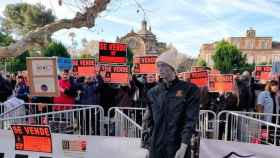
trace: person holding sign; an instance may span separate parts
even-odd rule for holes
[[[60,95],[59,97],[55,97],[54,100],[54,104],[67,104],[67,106],[55,105],[53,108],[54,111],[59,111],[63,110],[72,109],[73,107],[69,105],[74,105],[75,101],[75,98],[77,94],[77,87],[73,81],[74,79],[70,77],[69,72],[69,70],[64,70],[62,73],[61,79],[58,81],[59,85]]]
[[[176,75],[177,61],[177,49],[172,48],[160,55],[156,62],[156,64],[159,74],[160,79],[158,85],[150,90],[148,93],[148,97],[150,102],[144,117],[145,122],[152,127],[150,132],[143,132],[143,136],[149,145],[149,158],[190,158],[190,145],[191,139],[195,131],[195,126],[198,120],[199,114],[200,91],[198,87],[191,83],[179,80]]]

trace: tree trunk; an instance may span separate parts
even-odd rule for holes
[[[0,47],[0,57],[15,57],[20,55],[25,51],[31,48],[36,47],[46,47],[48,44],[50,40],[53,33],[62,29],[78,28],[85,27],[91,28],[91,27],[95,26],[95,20],[100,13],[105,10],[107,6],[110,2],[110,0],[95,0],[95,1],[94,5],[84,9],[86,10],[84,14],[78,13],[76,15],[73,19],[63,19],[46,25],[28,33],[26,36],[14,43],[6,47]]]

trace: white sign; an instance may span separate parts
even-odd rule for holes
[[[53,84],[57,81],[54,78],[50,77],[37,77],[33,79],[33,83],[35,91],[35,92],[42,93],[46,93],[46,92],[50,93],[54,93],[56,92],[56,88],[55,85],[57,84]]]
[[[57,59],[54,57],[50,58],[48,57],[42,58],[44,57],[40,58],[27,58],[27,64],[28,76],[30,85],[31,95],[34,96],[45,96],[54,97],[59,96],[58,86],[57,77]]]
[[[280,151],[279,147],[275,146],[263,145],[255,144],[251,144],[235,142],[227,141],[215,140],[201,139],[200,144],[200,157],[203,158],[242,158],[242,156],[248,158],[279,158],[280,152]]]
[[[54,69],[53,69],[55,66],[52,60],[36,60],[32,61],[32,68],[33,76],[53,76],[54,74]]]

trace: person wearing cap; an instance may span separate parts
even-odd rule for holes
[[[149,105],[143,119],[147,125],[142,126],[147,127],[151,130],[144,130],[143,134],[144,140],[149,144],[145,146],[149,151],[148,158],[190,158],[190,146],[191,138],[195,132],[195,126],[199,117],[199,113],[200,91],[198,87],[191,83],[179,80],[176,75],[177,59],[178,54],[176,48],[171,48],[159,56],[156,62],[160,80],[158,84],[148,92]]]

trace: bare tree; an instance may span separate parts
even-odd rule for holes
[[[88,43],[87,39],[85,38],[84,37],[81,41],[83,47],[87,47],[86,46]]]
[[[42,47],[47,46],[50,40],[53,33],[62,29],[78,28],[85,27],[90,28],[95,26],[95,21],[101,12],[105,11],[107,7],[111,0],[95,0],[93,4],[90,0],[81,0],[79,1],[84,1],[83,6],[84,7],[80,9],[84,12],[77,12],[76,16],[72,19],[62,19],[46,25],[28,33],[26,36],[14,43],[6,47],[0,47],[0,57],[15,57],[20,55],[25,51],[31,48],[38,47]],[[59,0],[59,4],[63,4],[63,0]]]

